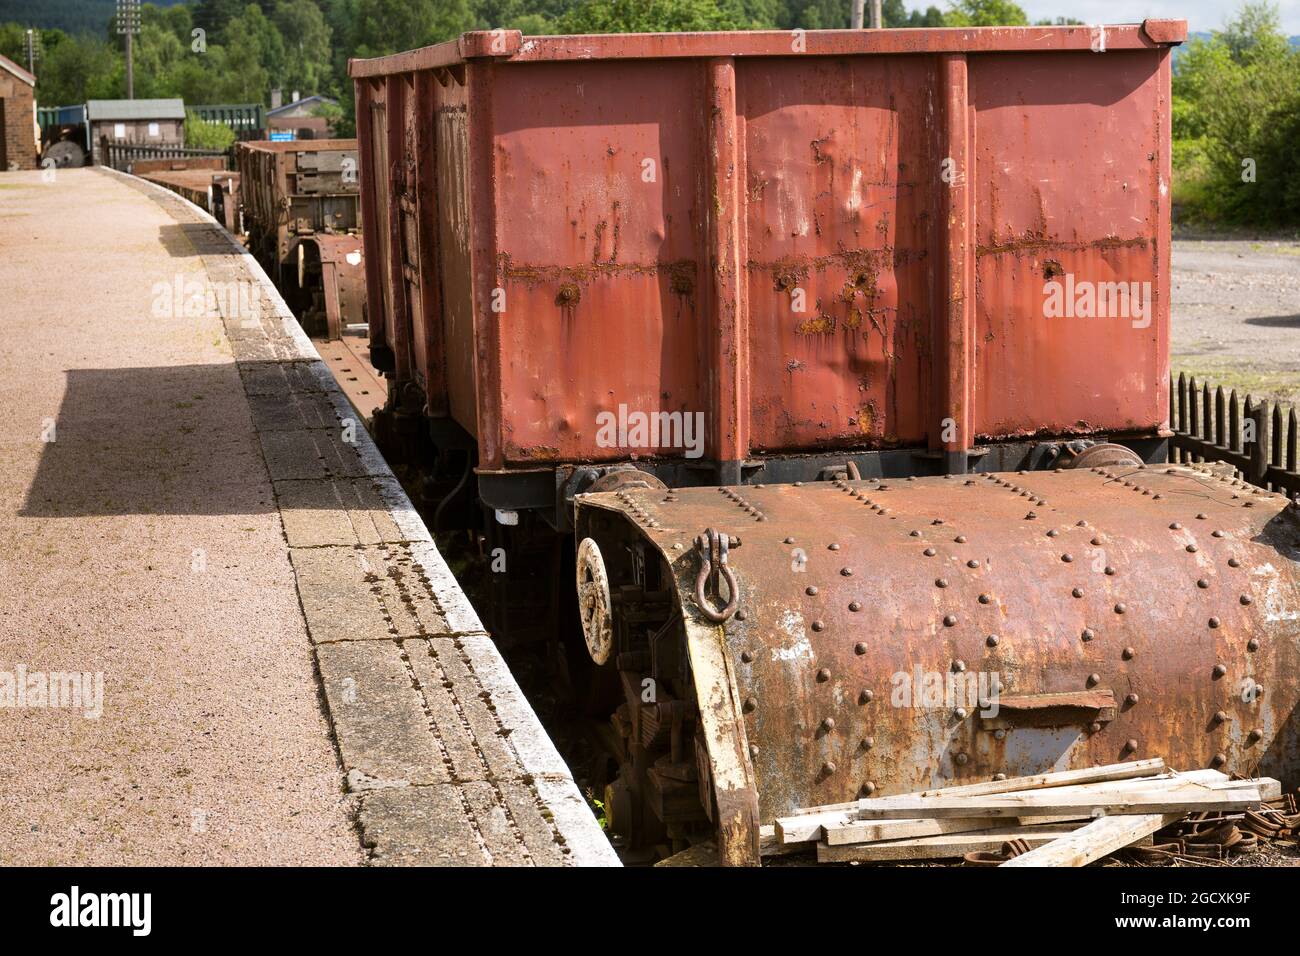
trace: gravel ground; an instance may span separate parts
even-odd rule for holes
[[[0,586],[0,704],[17,671],[103,673],[102,715],[88,720],[83,709],[0,706],[0,764],[6,771],[4,800],[0,802],[0,863],[17,864],[358,864],[362,855],[326,721],[281,522],[228,341],[218,318],[166,317],[153,284],[204,280],[207,275],[181,227],[139,192],[92,170],[61,171],[52,185],[33,173],[0,174]]]
[[[1173,271],[1171,368],[1175,376],[1181,371],[1262,399],[1291,402],[1300,401],[1300,242],[1277,240],[1226,239],[1176,239],[1173,248]]]

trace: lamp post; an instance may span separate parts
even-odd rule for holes
[[[28,72],[35,75],[35,62],[41,58],[41,40],[39,32],[33,29],[29,29],[25,31],[25,49],[28,66]]]
[[[117,0],[116,11],[116,32],[125,37],[127,99],[134,99],[133,66],[133,37],[140,33],[140,0]]]

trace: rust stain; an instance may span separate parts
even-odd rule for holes
[[[522,282],[530,288],[540,284],[566,281],[584,284],[599,278],[669,275],[681,287],[689,286],[693,288],[697,265],[693,259],[662,263],[622,263],[607,261],[565,266],[557,265],[515,264],[510,254],[502,252],[497,255],[498,276],[501,280]]]
[[[1042,232],[1028,231],[1022,237],[998,243],[977,246],[976,254],[981,257],[986,255],[1019,254],[1027,252],[1046,251],[1062,251],[1109,250],[1135,248],[1146,248],[1149,242],[1148,236],[1141,236],[1124,239],[1113,235],[1090,241],[1076,241],[1046,238]]]
[[[802,335],[811,335],[828,334],[834,331],[836,324],[836,319],[832,316],[822,313],[816,317],[804,321],[798,325],[796,331]]]

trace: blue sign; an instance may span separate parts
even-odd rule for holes
[[[296,137],[295,132],[291,130],[289,131],[271,131],[269,135],[270,142],[279,142],[294,141]]]

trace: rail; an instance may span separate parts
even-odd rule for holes
[[[1292,499],[1300,497],[1300,472],[1297,468],[1300,445],[1300,420],[1294,407],[1254,400],[1249,394],[1240,399],[1235,391],[1211,386],[1181,373],[1176,381],[1171,378],[1170,400],[1171,460],[1180,463],[1203,462],[1224,462],[1230,464],[1250,483],[1285,494]]]
[[[203,157],[212,158],[223,158],[226,170],[231,168],[230,151],[194,149],[176,146],[114,143],[105,138],[101,140],[104,164],[123,172],[131,172],[133,163],[138,160]]]

